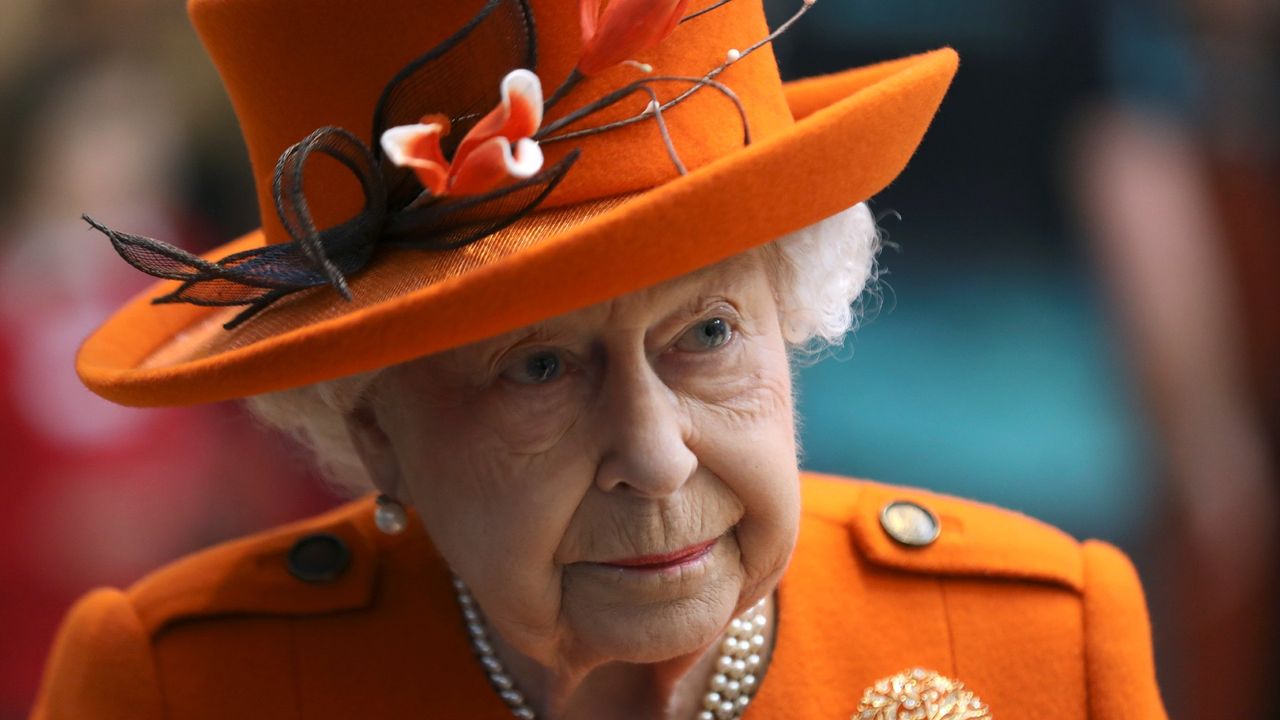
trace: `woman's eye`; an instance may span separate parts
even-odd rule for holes
[[[558,378],[564,371],[564,362],[558,354],[550,351],[538,351],[517,359],[509,369],[502,374],[505,378],[521,384],[535,385],[548,383]]]
[[[688,352],[703,352],[717,348],[727,343],[733,337],[733,332],[729,324],[725,319],[717,317],[700,322],[685,332],[677,341],[675,347],[680,350]]]

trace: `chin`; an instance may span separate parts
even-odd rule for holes
[[[700,654],[717,641],[735,614],[739,602],[740,582],[735,578],[709,584],[701,593],[654,604],[624,604],[584,607],[571,603],[566,616],[570,621],[579,644],[595,655],[614,661],[641,664],[658,663],[693,654]]]

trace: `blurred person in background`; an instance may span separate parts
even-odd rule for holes
[[[0,541],[13,550],[0,559],[0,719],[23,717],[30,707],[50,639],[69,603],[91,585],[130,582],[157,564],[225,538],[314,511],[331,501],[312,484],[299,482],[306,472],[268,437],[249,429],[238,408],[222,406],[143,413],[104,402],[74,381],[72,359],[85,334],[106,317],[105,309],[140,291],[146,285],[87,231],[77,214],[88,207],[112,207],[149,232],[186,237],[194,250],[212,241],[216,228],[206,214],[219,208],[193,206],[186,194],[190,157],[189,126],[174,109],[189,104],[172,89],[185,83],[174,71],[106,44],[66,54],[22,44],[37,16],[57,10],[50,4],[15,4],[0,11],[26,18],[18,25],[0,24],[15,41],[5,49],[28,48],[5,57],[0,96],[5,97],[5,194],[0,203],[0,434],[1,477],[6,499],[0,514]],[[235,459],[216,451],[226,442],[241,449]]]
[[[1112,0],[1023,4],[978,0],[957,4],[871,0],[843,5],[832,21],[788,36],[780,53],[800,72],[824,72],[905,41],[954,42],[966,60],[939,125],[910,172],[875,203],[902,249],[882,258],[893,291],[886,296],[886,320],[862,327],[850,362],[821,364],[800,372],[801,406],[823,421],[804,431],[808,462],[829,471],[894,477],[1012,505],[1081,534],[1099,534],[1133,551],[1154,591],[1156,641],[1173,717],[1272,717],[1276,662],[1274,568],[1277,331],[1279,280],[1276,159],[1277,58],[1275,3]],[[924,431],[935,437],[936,453],[912,454],[910,444]],[[1081,109],[1102,105],[1090,122],[1081,122]]]
[[[1126,332],[1132,362],[1147,399],[1161,451],[1160,471],[1171,487],[1169,517],[1161,527],[1173,549],[1158,557],[1160,578],[1170,590],[1173,652],[1184,659],[1186,718],[1279,717],[1280,688],[1276,687],[1280,561],[1277,551],[1280,492],[1277,458],[1280,447],[1280,5],[1263,0],[1195,1],[1114,0],[1106,6],[1107,30],[1104,52],[1111,93],[1081,118],[1075,140],[1075,183],[1094,249]]]

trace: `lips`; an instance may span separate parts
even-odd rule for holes
[[[600,563],[601,565],[636,570],[661,570],[674,567],[697,560],[709,553],[715,545],[718,537],[705,542],[678,550],[670,553],[662,554],[639,556]]]

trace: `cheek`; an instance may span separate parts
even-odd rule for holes
[[[589,379],[581,371],[562,378],[549,386],[522,387],[498,383],[489,388],[478,397],[471,410],[474,418],[463,417],[463,421],[481,423],[495,439],[499,439],[506,452],[518,455],[532,455],[546,453],[559,444],[578,424],[589,401]]]
[[[746,509],[736,531],[746,583],[742,593],[744,602],[757,598],[769,590],[782,573],[793,549],[799,522],[799,474],[796,455],[792,393],[789,368],[781,342],[775,345],[766,343],[746,359],[743,376],[720,388],[721,392],[712,402],[693,397],[686,400],[695,432],[690,441],[702,464],[725,484]]]
[[[776,461],[795,463],[794,413],[790,369],[781,339],[771,335],[748,338],[732,358],[713,371],[693,376],[682,383],[680,399],[692,430],[690,445],[704,462],[712,458],[719,462],[754,465],[763,462],[772,467]]]
[[[421,514],[438,520],[438,528],[453,528],[472,537],[502,538],[509,533],[518,533],[541,512],[552,510],[565,485],[555,476],[553,456],[564,433],[558,426],[554,432],[541,422],[532,402],[497,393],[483,392],[444,407],[405,403],[390,424],[398,429],[391,437],[404,479]],[[564,416],[567,412],[564,401],[543,403],[547,415]],[[481,517],[489,519],[485,524],[498,527],[482,528],[470,520]]]
[[[487,413],[470,404],[454,408],[408,408],[411,419],[395,423],[400,430],[392,436],[409,496],[437,550],[467,584],[493,622],[530,629],[552,627],[559,605],[559,572],[553,558],[577,506],[592,477],[583,459],[586,453],[575,453],[559,445],[546,454],[517,451],[500,429],[486,421]]]

